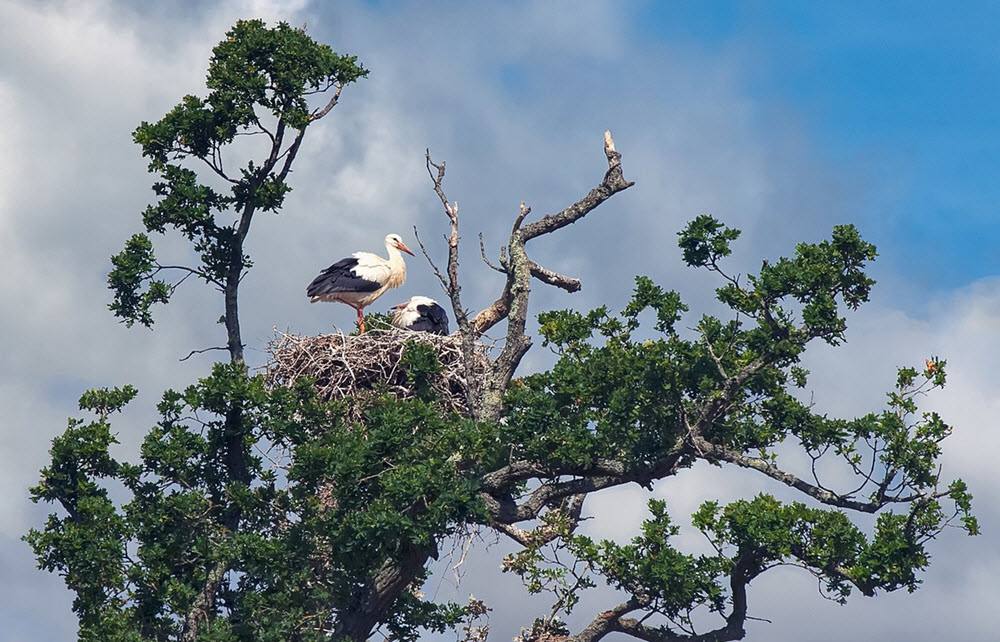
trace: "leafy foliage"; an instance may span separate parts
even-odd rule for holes
[[[112,258],[113,269],[109,274],[108,280],[110,287],[116,291],[116,298],[108,307],[117,315],[122,318],[129,327],[136,321],[148,327],[153,323],[150,309],[154,303],[167,303],[172,290],[167,282],[153,279],[157,266],[151,242],[146,234],[134,234],[127,243],[124,250]],[[141,291],[142,283],[149,281],[146,291]]]
[[[209,92],[206,98],[188,95],[158,122],[143,122],[132,135],[148,161],[148,170],[160,177],[152,188],[160,200],[146,208],[142,221],[147,232],[162,234],[173,228],[190,241],[202,264],[186,271],[222,289],[251,265],[248,257],[243,254],[242,243],[254,211],[277,212],[290,188],[285,180],[306,128],[326,112],[310,106],[309,98],[335,87],[339,89],[367,75],[355,56],[340,55],[284,22],[270,29],[260,20],[239,21],[213,50],[206,81]],[[127,323],[152,324],[151,305],[166,302],[171,291],[166,282],[152,278],[166,267],[156,262],[148,235],[137,233],[114,259],[108,283],[116,297],[109,308]],[[224,161],[227,147],[240,135],[263,134],[271,145],[264,161],[246,160],[234,176]],[[221,182],[221,188],[202,181],[195,171],[184,164],[196,160]],[[219,215],[232,211],[235,220],[219,220]]]
[[[462,470],[455,453],[475,451],[489,436],[459,417],[442,417],[425,401],[398,402],[385,398],[370,408],[363,425],[343,426],[339,407],[319,401],[308,381],[293,389],[265,390],[262,376],[248,376],[244,365],[216,364],[212,375],[181,392],[168,391],[159,405],[160,419],[144,440],[140,466],[121,465],[108,452],[115,440],[108,422],[76,422],[53,443],[53,464],[43,471],[43,482],[32,490],[34,500],[62,502],[69,515],[51,517],[45,528],[28,536],[45,569],[62,573],[79,596],[75,606],[83,624],[105,632],[123,618],[153,640],[179,634],[178,623],[196,598],[214,561],[227,557],[240,578],[226,594],[223,608],[241,624],[219,640],[283,640],[291,632],[315,640],[329,623],[329,612],[317,605],[350,604],[354,593],[389,558],[404,554],[408,547],[434,548],[461,523],[486,517],[470,471]],[[226,409],[234,403],[243,408],[246,453],[254,483],[246,486],[225,476],[226,441],[222,438]],[[399,634],[459,621],[465,610],[400,596],[400,618],[393,625]],[[132,498],[118,509],[103,484],[109,479],[121,480]],[[224,528],[224,512],[240,508],[246,526],[231,538]],[[412,582],[416,591],[423,575]]]
[[[661,290],[645,277],[637,277],[635,295],[618,318],[603,307],[586,314],[566,310],[540,314],[541,334],[561,357],[550,370],[525,377],[508,393],[505,438],[516,447],[515,456],[540,467],[552,488],[559,488],[559,475],[609,474],[610,462],[622,464],[621,480],[647,484],[702,459],[754,468],[835,508],[811,508],[800,502],[785,504],[767,495],[721,507],[709,500],[692,519],[718,550],[718,557],[689,557],[672,548],[666,540],[676,532],[661,501],[650,503],[652,517],[632,544],[596,543],[565,528],[556,539],[533,540],[508,562],[530,591],[552,590],[559,608],[540,622],[543,630],[556,611],[568,611],[577,598],[566,598],[567,572],[581,561],[604,581],[632,596],[629,609],[641,608],[663,615],[677,631],[695,635],[690,612],[701,605],[718,612],[745,599],[723,589],[725,575],[746,582],[776,564],[798,564],[822,579],[829,595],[843,602],[855,588],[870,596],[877,590],[915,589],[929,558],[924,545],[956,520],[971,535],[979,533],[966,486],[958,479],[942,490],[939,465],[940,443],[952,430],[936,412],[920,412],[915,398],[946,383],[944,360],[928,359],[925,369],[903,368],[885,411],[847,420],[818,415],[794,393],[806,384],[807,372],[797,364],[809,341],[819,338],[836,345],[847,327],[839,307],[855,308],[866,300],[873,281],[861,270],[876,254],[851,226],[837,226],[830,241],[797,245],[795,259],[782,258],[741,282],[726,275],[719,263],[738,233],[703,215],[681,232],[680,243],[689,264],[719,273],[727,282],[717,294],[734,312],[733,320],[703,316],[691,336],[681,335],[675,327],[686,309],[677,293]],[[791,438],[814,459],[836,457],[858,480],[859,488],[837,494],[779,468],[779,447]],[[841,509],[875,512],[892,504],[909,508],[907,513],[881,512],[873,533],[867,536]],[[638,315],[648,308],[655,312],[654,334],[640,333]],[[561,562],[541,551],[545,545],[563,553]],[[596,582],[573,573],[574,586]]]

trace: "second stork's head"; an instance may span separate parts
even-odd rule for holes
[[[394,327],[407,330],[428,332],[441,335],[447,335],[449,331],[447,315],[442,307],[434,300],[424,296],[414,296],[407,302],[392,306],[393,316],[391,323]]]

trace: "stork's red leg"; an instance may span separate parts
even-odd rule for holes
[[[358,318],[357,320],[361,335],[362,333],[363,335],[366,331],[362,309],[361,306],[357,308]]]

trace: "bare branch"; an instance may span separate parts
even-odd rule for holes
[[[247,134],[258,134],[263,133],[274,143],[276,139],[274,134],[263,125],[257,113],[256,109],[254,109],[250,118],[257,127],[259,131],[255,132],[247,132]]]
[[[633,598],[599,614],[579,633],[568,638],[566,642],[597,642],[610,633],[620,630],[618,624],[622,616],[641,607],[637,599]]]
[[[309,122],[313,122],[322,118],[337,104],[344,85],[343,83],[338,83],[335,91],[329,102],[321,109],[310,115]]]
[[[220,347],[212,347],[199,350],[193,350],[186,356],[178,360],[181,361],[185,361],[195,354],[199,354],[204,353],[209,351],[222,350],[228,350],[228,346],[222,346]]]
[[[232,178],[226,174],[217,159],[217,150],[213,150],[213,158],[209,158],[204,156],[196,155],[196,157],[201,159],[213,172],[226,181],[232,184],[239,184],[238,180]]]
[[[537,518],[545,508],[553,506],[566,498],[629,483],[636,483],[648,488],[653,480],[660,479],[676,473],[685,456],[691,454],[692,448],[688,442],[679,441],[676,445],[668,451],[658,460],[646,467],[630,469],[621,461],[615,459],[599,458],[584,465],[556,466],[544,469],[532,462],[514,462],[484,476],[482,497],[492,518],[491,527],[498,523],[511,524]],[[512,487],[532,479],[547,479],[519,504],[509,497]]]
[[[255,182],[255,189],[259,186],[276,165],[282,153],[281,148],[283,144],[286,127],[284,118],[279,118],[277,123],[276,132],[268,158],[258,172]],[[297,130],[297,138],[301,138],[304,129]],[[286,164],[286,169],[290,162],[290,158]],[[292,147],[295,147],[294,142]]]
[[[805,547],[798,544],[792,544],[791,549],[791,554],[806,564],[805,568],[822,580],[824,574],[830,576],[834,576],[857,587],[864,596],[871,597],[875,596],[875,585],[870,581],[863,581],[853,577],[849,574],[847,570],[838,565],[828,565],[822,569],[822,574],[812,568]]]
[[[545,283],[562,289],[571,293],[579,291],[582,287],[582,283],[578,278],[570,277],[551,271],[539,265],[533,261],[529,261],[530,272],[532,276]]]
[[[555,215],[548,215],[521,228],[526,213],[522,211],[515,224],[508,250],[512,255],[514,251],[514,232],[519,236],[523,252],[524,243],[539,236],[553,232],[581,219],[613,195],[632,186],[634,182],[626,181],[623,177],[621,167],[621,154],[615,150],[613,141],[609,132],[605,132],[605,153],[608,160],[609,168],[599,185],[593,189],[584,197]],[[480,335],[510,315],[513,302],[512,293],[513,280],[508,272],[508,280],[502,293],[490,306],[481,311],[470,320],[476,334]],[[564,277],[551,284],[561,287],[574,281]],[[531,274],[544,281],[543,273]],[[530,274],[531,262],[526,259]]]
[[[836,494],[809,483],[796,476],[779,469],[766,460],[747,456],[727,447],[710,442],[698,435],[693,435],[694,445],[708,461],[726,461],[746,468],[753,469],[802,492],[827,505],[869,513],[874,513],[889,503],[906,503],[919,499],[920,495],[886,498],[876,502],[862,502],[853,499],[849,496]]]
[[[526,205],[526,204],[523,200],[520,205],[519,213],[514,222],[512,229],[512,234],[516,233],[520,229],[521,225],[525,219],[531,212],[531,207]]]
[[[554,215],[547,215],[541,219],[530,224],[523,228],[525,241],[550,233],[577,221],[615,194],[632,186],[634,182],[625,180],[622,173],[621,164],[621,154],[615,150],[610,131],[605,131],[605,153],[608,160],[609,168],[600,184],[589,192],[584,198]]]
[[[716,365],[717,370],[723,379],[728,379],[729,377],[724,368],[720,357],[716,355],[711,342],[706,332],[702,326],[698,326],[697,331],[702,334],[704,341],[709,353]]]
[[[187,273],[178,281],[171,286],[170,287],[170,292],[171,296],[192,274]]]
[[[502,297],[506,300],[507,333],[504,345],[483,385],[480,413],[481,417],[490,420],[498,420],[501,410],[503,396],[512,377],[531,344],[531,340],[525,333],[531,277],[529,262],[524,246],[524,240],[520,226],[531,210],[523,201],[513,227],[508,248],[507,277]]]
[[[156,264],[156,268],[150,276],[154,276],[159,272],[163,270],[179,270],[187,272],[190,275],[195,275],[201,278],[207,282],[215,285],[221,288],[224,287],[221,282],[202,271],[185,266],[177,265],[164,265]]]
[[[434,189],[441,201],[450,223],[450,233],[446,238],[449,250],[447,270],[449,285],[448,291],[453,300],[456,316],[460,315],[464,317],[464,309],[461,305],[459,295],[461,288],[458,278],[458,251],[459,247],[458,224],[459,207],[457,201],[449,202],[442,185],[445,174],[445,161],[438,165],[431,160],[429,149],[425,151],[426,168],[433,181]],[[432,173],[432,168],[437,170],[436,176]]]
[[[499,497],[485,492],[481,494],[487,509],[492,518],[488,525],[510,536],[512,535],[497,524],[511,525],[520,522],[536,519],[546,507],[557,505],[566,498],[590,493],[626,483],[630,481],[619,477],[589,477],[557,482],[551,482],[544,484],[530,494],[527,500],[520,504],[506,497]]]
[[[468,318],[460,297],[461,287],[458,277],[459,253],[458,218],[458,203],[449,201],[443,189],[443,184],[446,168],[446,162],[434,163],[429,154],[429,149],[425,149],[425,166],[432,181],[434,190],[441,201],[450,224],[450,233],[446,238],[448,245],[448,260],[446,270],[447,279],[442,278],[438,273],[448,295],[460,330],[464,337],[468,332]]]
[[[532,530],[524,530],[514,525],[498,521],[492,521],[489,526],[523,546],[541,546],[549,543],[562,536],[563,532],[548,525],[544,525]],[[580,493],[569,497],[558,510],[562,512],[565,518],[568,531],[574,532],[582,518],[582,508],[588,493]]]
[[[449,201],[443,189],[446,166],[444,160],[439,164],[433,162],[427,148],[425,154],[425,165],[435,192],[441,201],[450,225],[450,232],[446,239],[448,246],[448,257],[445,278],[430,259],[425,247],[421,243],[421,248],[448,294],[462,340],[463,359],[467,380],[472,384],[467,388],[468,405],[473,411],[474,418],[482,419],[482,388],[479,377],[474,376],[476,348],[475,342],[480,335],[471,328],[467,312],[461,302],[461,286],[458,275],[459,258],[458,203]]]
[[[514,525],[500,522],[494,522],[490,524],[492,528],[505,535],[517,543],[523,546],[530,546],[533,540],[532,531],[522,529]]]
[[[286,151],[276,158],[280,159],[284,156],[284,161],[281,169],[277,177],[279,181],[284,181],[296,156],[305,132],[305,127],[298,130],[297,134],[292,143]]]
[[[503,268],[495,265],[488,259],[486,255],[483,237],[483,233],[479,233],[479,241],[482,259],[487,266],[496,271],[505,274],[506,270]]]
[[[422,252],[445,291],[448,292],[448,281],[431,258],[420,238],[417,227],[413,226],[414,235]]]
[[[517,461],[485,475],[482,480],[484,489],[491,492],[496,492],[507,489],[511,485],[527,480],[544,476],[589,475],[617,476],[622,478],[626,473],[626,468],[623,462],[614,459],[598,458],[584,466],[570,466],[542,468],[540,464],[528,461]]]

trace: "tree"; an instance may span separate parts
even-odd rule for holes
[[[198,267],[159,264],[147,235],[135,235],[112,261],[112,311],[127,323],[152,324],[151,308],[191,275],[220,290],[230,359],[184,391],[165,391],[137,464],[113,459],[111,417],[137,394],[132,386],[88,391],[79,403],[94,419],[71,419],[31,497],[64,508],[26,536],[44,569],[62,574],[74,594],[81,640],[366,640],[377,629],[393,639],[413,640],[424,630],[460,629],[469,640],[486,636],[471,621],[486,612],[483,603],[438,604],[423,598],[420,588],[442,541],[465,529],[490,528],[520,546],[502,568],[523,578],[527,592],[552,592],[553,607],[525,626],[524,639],[594,642],[615,631],[648,641],[741,639],[748,614],[748,583],[777,564],[796,564],[817,577],[834,600],[917,586],[929,559],[925,544],[953,522],[976,535],[970,494],[960,479],[945,483],[936,460],[951,428],[934,412],[920,412],[914,398],[945,383],[945,361],[932,357],[922,369],[902,368],[885,410],[849,420],[817,415],[795,390],[808,384],[800,357],[815,339],[838,345],[846,330],[845,311],[865,303],[873,282],[864,271],[876,252],[849,224],[740,280],[725,272],[724,261],[740,232],[700,215],[678,234],[687,265],[719,274],[718,299],[732,311],[730,320],[703,315],[691,332],[679,325],[687,310],[679,295],[639,276],[632,299],[622,312],[553,310],[539,315],[541,339],[559,355],[550,370],[514,377],[532,341],[525,331],[532,280],[575,292],[581,283],[530,260],[526,245],[583,218],[613,195],[630,188],[610,134],[604,135],[608,171],[588,194],[558,213],[529,221],[530,209],[523,202],[495,268],[504,278],[496,302],[475,315],[464,310],[459,275],[459,213],[444,191],[445,163],[425,163],[450,225],[448,263],[436,272],[450,299],[459,329],[468,399],[467,412],[443,411],[426,385],[405,400],[376,389],[357,418],[342,400],[323,399],[308,378],[277,388],[245,368],[238,316],[239,283],[251,263],[242,249],[256,211],[277,212],[289,188],[285,181],[308,126],[331,111],[344,87],[367,74],[352,56],[340,56],[288,25],[239,22],[212,53],[205,100],[190,96],[157,123],[143,123],[134,133],[155,175],[158,200],[142,216],[148,232],[180,231],[200,256]],[[677,530],[663,501],[650,501],[648,518],[632,543],[596,542],[577,531],[588,495],[633,482],[645,488],[700,461],[752,469],[803,494],[801,502],[784,503],[765,493],[727,505],[707,500],[691,519],[715,547],[712,555],[687,555],[670,543]],[[800,447],[812,460],[837,459],[857,481],[853,488],[831,489],[814,473],[784,469],[778,449]],[[623,596],[574,634],[557,617],[575,608],[582,590],[606,582]],[[269,142],[264,161],[249,161],[233,176],[222,161],[237,136],[256,133]],[[438,356],[426,342],[410,341],[400,364],[415,383],[439,370]],[[477,344],[484,331],[505,322],[506,333],[497,357],[477,367]],[[192,165],[200,164],[227,193],[201,182]],[[871,533],[854,522],[857,514],[878,515]],[[173,285],[156,277],[172,270],[184,275]],[[117,502],[110,488],[124,486],[129,498]],[[700,610],[719,620],[707,631]],[[321,106],[309,105],[313,94],[329,96]]]

